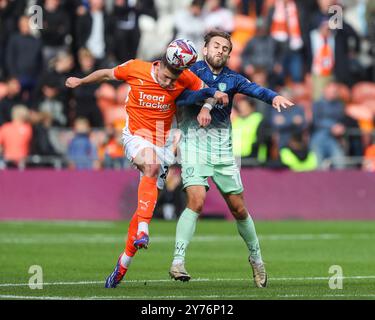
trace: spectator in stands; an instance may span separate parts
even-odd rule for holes
[[[287,146],[290,140],[293,133],[300,134],[306,129],[307,125],[304,109],[300,106],[296,104],[292,108],[280,113],[276,110],[272,110],[272,129],[274,134],[274,138],[277,144],[279,150]],[[283,89],[280,93],[288,99],[294,100],[292,91],[287,89]]]
[[[280,78],[282,73],[282,65],[280,47],[275,39],[268,35],[266,26],[263,22],[263,20],[257,19],[257,27],[255,36],[248,41],[243,50],[241,56],[242,66],[241,66],[244,73],[248,78],[253,79],[254,74],[256,69],[262,69],[266,71],[267,75],[267,79],[271,87],[274,88],[276,84],[280,82]]]
[[[60,0],[45,0],[43,6],[43,28],[40,30],[41,34],[41,38],[43,42],[43,57],[46,64],[50,61],[50,59],[55,57],[59,51],[67,51],[67,36],[71,33],[71,28],[69,16],[62,5]]]
[[[334,68],[335,80],[338,82],[343,83],[350,87],[356,82],[360,81],[364,76],[364,69],[359,60],[360,46],[360,39],[358,35],[352,27],[343,20],[343,28],[341,29],[334,30],[335,42],[335,63]]]
[[[372,73],[371,78],[374,83],[375,81],[375,30],[375,2],[373,1],[369,1],[367,2],[366,13],[366,18],[367,24],[368,36],[370,44],[370,52],[372,56]]]
[[[19,82],[16,78],[11,78],[5,83],[6,87],[4,91],[5,96],[1,99],[0,100],[0,126],[5,123],[11,121],[12,108],[17,104],[21,104],[22,100],[21,99],[21,86]]]
[[[323,168],[324,160],[328,160],[332,163],[333,167],[340,169],[345,167],[345,154],[341,144],[341,140],[345,132],[345,127],[343,123],[345,115],[344,112],[344,104],[339,98],[338,87],[335,82],[331,82],[325,87],[323,98],[313,104],[313,117],[312,130],[311,147],[317,155],[319,168]]]
[[[205,32],[215,29],[219,29],[231,33],[234,29],[234,16],[231,10],[222,6],[220,0],[206,0],[205,3],[203,14],[205,26]]]
[[[338,82],[351,86],[358,81],[364,76],[364,69],[357,58],[360,51],[360,38],[351,26],[343,20],[342,29],[330,29],[329,24],[329,17],[322,16],[321,21],[318,27],[310,32],[310,41],[308,51],[308,67],[311,67],[313,75],[324,76],[326,80],[319,83],[318,88],[323,87],[326,82],[330,82],[333,77]],[[318,94],[314,92],[314,99],[319,99]]]
[[[249,98],[245,97],[239,100],[235,106],[237,113],[237,117],[232,122],[232,131],[233,153],[236,157],[256,159],[259,163],[264,163],[268,158],[267,146],[269,143],[269,133],[270,131],[266,121],[261,113],[256,111],[255,104]]]
[[[251,12],[251,6],[252,4],[255,8],[255,14],[257,18],[260,18],[261,17],[263,12],[264,0],[252,0],[254,1],[248,0],[241,0],[240,3],[241,9],[241,13],[244,15],[249,15]]]
[[[311,71],[312,75],[313,87],[313,101],[319,100],[322,96],[323,90],[327,84],[333,80],[334,71],[335,55],[335,43],[334,36],[332,32],[329,28],[329,23],[326,19],[321,22],[318,29],[314,29],[310,34],[311,40],[311,45],[312,67]]]
[[[29,24],[29,18],[26,16],[22,16],[19,20],[19,34],[14,34],[10,37],[6,53],[6,63],[8,74],[17,78],[20,82],[23,94],[24,92],[23,98],[25,102],[30,102],[32,92],[37,82],[38,75],[42,69],[42,44],[41,40],[31,35],[31,30]]]
[[[74,123],[74,127],[75,135],[71,142],[69,143],[68,148],[67,156],[69,161],[69,167],[73,169],[98,169],[100,166],[98,159],[97,151],[96,147],[90,140],[90,125],[88,120],[84,118],[77,118]]]
[[[192,40],[200,55],[204,44],[204,32],[205,28],[203,16],[202,14],[203,2],[202,0],[193,0],[188,8],[183,8],[177,12],[174,16],[174,24],[175,34],[174,38],[183,38]]]
[[[114,111],[118,106],[116,99],[116,88],[109,83],[102,83],[96,92],[97,104],[103,116],[104,126],[111,126],[113,123],[113,115]],[[121,106],[123,109],[123,99]]]
[[[319,27],[322,21],[323,20],[327,20],[330,18],[330,14],[329,10],[331,6],[336,5],[338,1],[336,0],[316,0],[317,8],[312,13],[311,11],[311,16],[309,20],[310,26],[309,25],[310,31]]]
[[[103,9],[103,0],[89,0],[89,10],[87,10],[83,7],[79,7],[79,16],[77,20],[76,29],[77,44],[78,48],[87,48],[91,52],[93,56],[101,65],[106,57],[112,53],[112,41],[113,37],[110,18]]]
[[[46,76],[42,89],[42,97],[38,104],[38,111],[49,114],[51,118],[53,126],[61,127],[65,127],[67,124],[67,117],[65,107],[63,103],[59,98],[60,92],[58,79],[52,75],[48,75],[50,76]]]
[[[279,84],[275,78],[271,79],[268,75],[266,71],[266,69],[260,68],[255,68],[254,72],[251,78],[251,81],[263,87],[275,88]],[[254,101],[256,108],[257,111],[262,113],[265,119],[269,124],[270,126],[271,120],[272,109],[267,103],[257,99],[254,100]]]
[[[137,57],[137,52],[141,36],[141,32],[139,24],[139,17],[143,14],[150,16],[156,20],[157,16],[154,0],[140,0],[136,1],[126,0],[114,0],[114,9],[112,14],[113,22],[113,31],[114,39],[113,52],[118,63],[122,63],[126,61]]]
[[[302,10],[298,10],[295,0],[275,0],[274,6],[269,10],[268,21],[269,33],[273,39],[277,41],[281,49],[282,73],[283,77],[290,76],[293,82],[302,82],[304,78],[303,61],[303,53],[302,55],[304,44],[301,23],[303,19],[300,15]]]
[[[291,136],[289,141],[287,145],[280,149],[280,160],[282,164],[286,166],[291,170],[298,172],[305,171],[311,171],[317,169],[318,165],[317,157],[315,153],[309,149],[308,145],[305,140],[304,135],[300,132],[294,132]]]
[[[65,51],[60,51],[55,58],[50,61],[50,67],[43,75],[39,84],[35,101],[41,101],[44,95],[42,91],[43,86],[49,82],[57,83],[58,94],[57,99],[63,103],[66,114],[68,118],[68,125],[73,123],[72,119],[74,116],[73,112],[75,108],[75,102],[73,98],[72,90],[65,86],[65,82],[68,75],[72,73],[75,67],[73,55]]]
[[[25,9],[26,4],[25,0],[14,1],[8,0],[0,0],[0,79],[5,79],[8,75],[6,73],[5,58],[6,60],[5,54],[8,40],[11,35],[17,31],[17,22],[19,18],[23,13]]]
[[[364,150],[363,146],[361,130],[358,121],[351,116],[346,112],[343,121],[343,123],[346,129],[345,131],[346,152],[347,156],[354,157],[360,157],[364,155]]]
[[[30,154],[40,156],[44,158],[38,159],[38,163],[33,163],[29,165],[42,167],[54,167],[53,163],[54,164],[53,160],[56,158],[60,158],[60,156],[55,149],[53,145],[49,136],[49,129],[51,128],[53,121],[52,114],[47,112],[37,112],[33,111],[35,112],[31,112],[31,119],[33,132],[32,137]]]
[[[121,127],[113,125],[107,129],[107,141],[104,146],[104,158],[103,160],[104,168],[120,169],[123,168],[131,166],[129,162],[124,155],[124,150],[122,142],[122,125]]]
[[[23,105],[15,105],[12,110],[12,121],[1,126],[0,129],[0,149],[2,149],[4,159],[8,167],[24,167],[26,159],[29,154],[30,144],[32,137],[32,128],[29,122],[29,111],[27,107]]]
[[[1,101],[7,96],[8,92],[8,88],[7,83],[3,82],[0,82],[0,101]]]
[[[91,85],[82,86],[77,88],[73,90],[73,95],[75,102],[75,117],[82,117],[88,119],[92,127],[103,127],[103,117],[99,108],[97,104],[96,96],[96,92],[99,87],[99,84],[89,84]],[[95,61],[94,57],[88,49],[81,48],[78,53],[80,70],[77,75],[77,77],[82,78],[94,71],[95,67]]]

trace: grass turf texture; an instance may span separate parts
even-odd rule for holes
[[[253,299],[375,299],[375,221],[358,222],[352,221],[323,222],[307,221],[255,222],[260,239],[263,257],[269,276],[269,286],[265,289],[254,288],[251,269],[247,261],[248,255],[246,246],[237,233],[235,222],[199,220],[196,233],[188,250],[186,267],[193,279],[188,284],[169,279],[168,272],[172,258],[176,222],[154,221],[150,228],[150,249],[138,252],[125,279],[117,289],[103,289],[105,279],[112,271],[118,255],[122,250],[128,222],[26,222],[20,221],[0,223],[0,299],[24,298],[65,299]],[[30,265],[40,265],[43,269],[44,286],[42,290],[31,290],[27,285],[31,276],[28,272]],[[337,264],[343,268],[343,289],[331,290],[328,285],[329,267]]]

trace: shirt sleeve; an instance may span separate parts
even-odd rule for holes
[[[191,71],[189,70],[184,71],[184,72],[186,80],[185,81],[185,89],[195,90],[199,90],[203,88],[204,88],[205,85],[203,81],[196,75]]]
[[[178,107],[188,105],[192,105],[197,103],[202,102],[206,99],[214,96],[216,92],[216,88],[203,88],[205,89],[197,90],[191,90],[187,89],[182,92],[179,96],[176,101],[176,104]]]
[[[134,59],[130,60],[128,60],[128,61],[122,64],[117,66],[113,69],[114,75],[117,80],[120,80],[127,81],[131,68],[134,63]]]
[[[263,87],[251,81],[240,75],[238,75],[237,85],[238,93],[241,93],[255,98],[265,102],[269,104],[272,104],[272,100],[279,94],[271,90]]]

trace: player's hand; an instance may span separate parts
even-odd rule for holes
[[[217,90],[215,93],[214,98],[218,101],[216,102],[225,106],[228,105],[229,101],[229,98],[227,94],[223,92]]]
[[[279,95],[274,98],[272,102],[272,106],[279,112],[281,112],[281,107],[285,108],[285,109],[294,105],[294,103],[284,97]]]
[[[81,85],[82,84],[82,80],[79,78],[73,77],[69,77],[66,81],[65,85],[67,86],[65,87],[71,88],[75,88]]]
[[[203,107],[197,117],[198,122],[201,127],[205,127],[209,125],[211,123],[211,119],[210,110],[207,110],[209,109]]]

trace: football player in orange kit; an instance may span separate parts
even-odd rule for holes
[[[161,61],[147,62],[135,59],[127,62],[112,69],[103,69],[95,71],[83,79],[71,77],[66,80],[66,87],[75,88],[81,85],[108,80],[122,80],[129,84],[131,88],[125,103],[127,115],[125,127],[123,131],[123,142],[126,155],[141,172],[141,177],[138,189],[138,206],[130,222],[125,250],[120,256],[114,270],[105,282],[105,288],[114,288],[121,282],[127,271],[131,261],[138,249],[147,248],[149,240],[148,226],[151,220],[158,196],[158,188],[162,190],[168,165],[174,161],[174,153],[171,147],[166,143],[176,109],[175,99],[185,90],[192,90],[192,97],[194,92],[202,94],[196,96],[197,102],[210,97],[215,99],[215,101],[206,100],[197,118],[200,125],[205,127],[211,121],[210,112],[214,103],[228,104],[228,95],[213,88],[205,88],[204,82],[188,69],[179,70],[170,65],[164,55]]]

